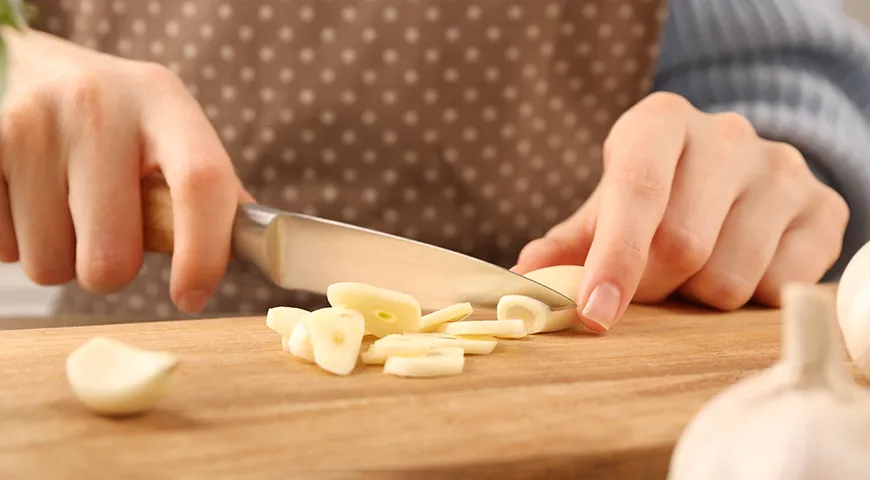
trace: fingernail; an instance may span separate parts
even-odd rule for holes
[[[621,300],[621,295],[619,290],[611,284],[601,284],[593,290],[584,308],[581,313],[584,319],[599,326],[605,331],[610,329],[616,322],[616,316],[620,306]]]
[[[202,310],[210,297],[210,293],[205,290],[196,290],[183,295],[179,298],[178,305],[179,308],[186,313],[197,313]]]

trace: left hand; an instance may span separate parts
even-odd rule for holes
[[[592,330],[606,331],[618,321],[633,298],[637,302],[660,302],[673,293],[718,309],[733,310],[752,300],[771,306],[778,306],[781,286],[791,282],[818,282],[839,256],[849,213],[846,203],[835,191],[816,179],[799,151],[790,145],[759,138],[748,120],[735,113],[708,114],[695,109],[686,99],[670,93],[654,93],[626,112],[615,124],[604,143],[604,174],[595,191],[576,213],[524,248],[513,271],[521,274],[547,266],[563,264],[585,265],[584,278],[576,299],[583,323]]]

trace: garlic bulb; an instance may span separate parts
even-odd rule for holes
[[[867,243],[851,258],[841,277],[837,289],[837,316],[843,335],[847,350],[854,363],[865,375],[870,376],[870,243]]]
[[[783,292],[783,334],[782,357],[774,366],[743,380],[721,392],[702,408],[683,431],[672,456],[668,478],[672,480],[719,480],[730,479],[753,480],[853,480],[870,479],[870,392],[854,383],[849,372],[840,346],[833,297],[824,288],[802,284],[787,286]]]

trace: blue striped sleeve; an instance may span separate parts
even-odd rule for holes
[[[848,18],[837,1],[824,0],[669,0],[667,21],[662,41],[662,54],[653,90],[674,92],[685,97],[701,110],[711,112],[733,111],[745,115],[764,138],[787,142],[801,150],[816,175],[840,193],[849,204],[851,215],[840,260],[825,278],[834,281],[856,250],[870,239],[870,36],[865,28]]]

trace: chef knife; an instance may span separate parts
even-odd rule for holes
[[[261,204],[241,204],[237,211],[232,234],[232,254],[238,260],[253,264],[276,285],[285,289],[324,294],[330,284],[338,282],[360,282],[409,294],[416,298],[425,312],[432,311],[455,303],[468,302],[475,308],[494,309],[502,295],[516,294],[536,298],[556,310],[577,307],[571,299],[541,284],[496,265],[447,249],[349,224],[281,210]],[[146,177],[142,184],[144,235],[145,251],[172,254],[173,242],[173,225],[172,206],[168,187],[161,177]]]

